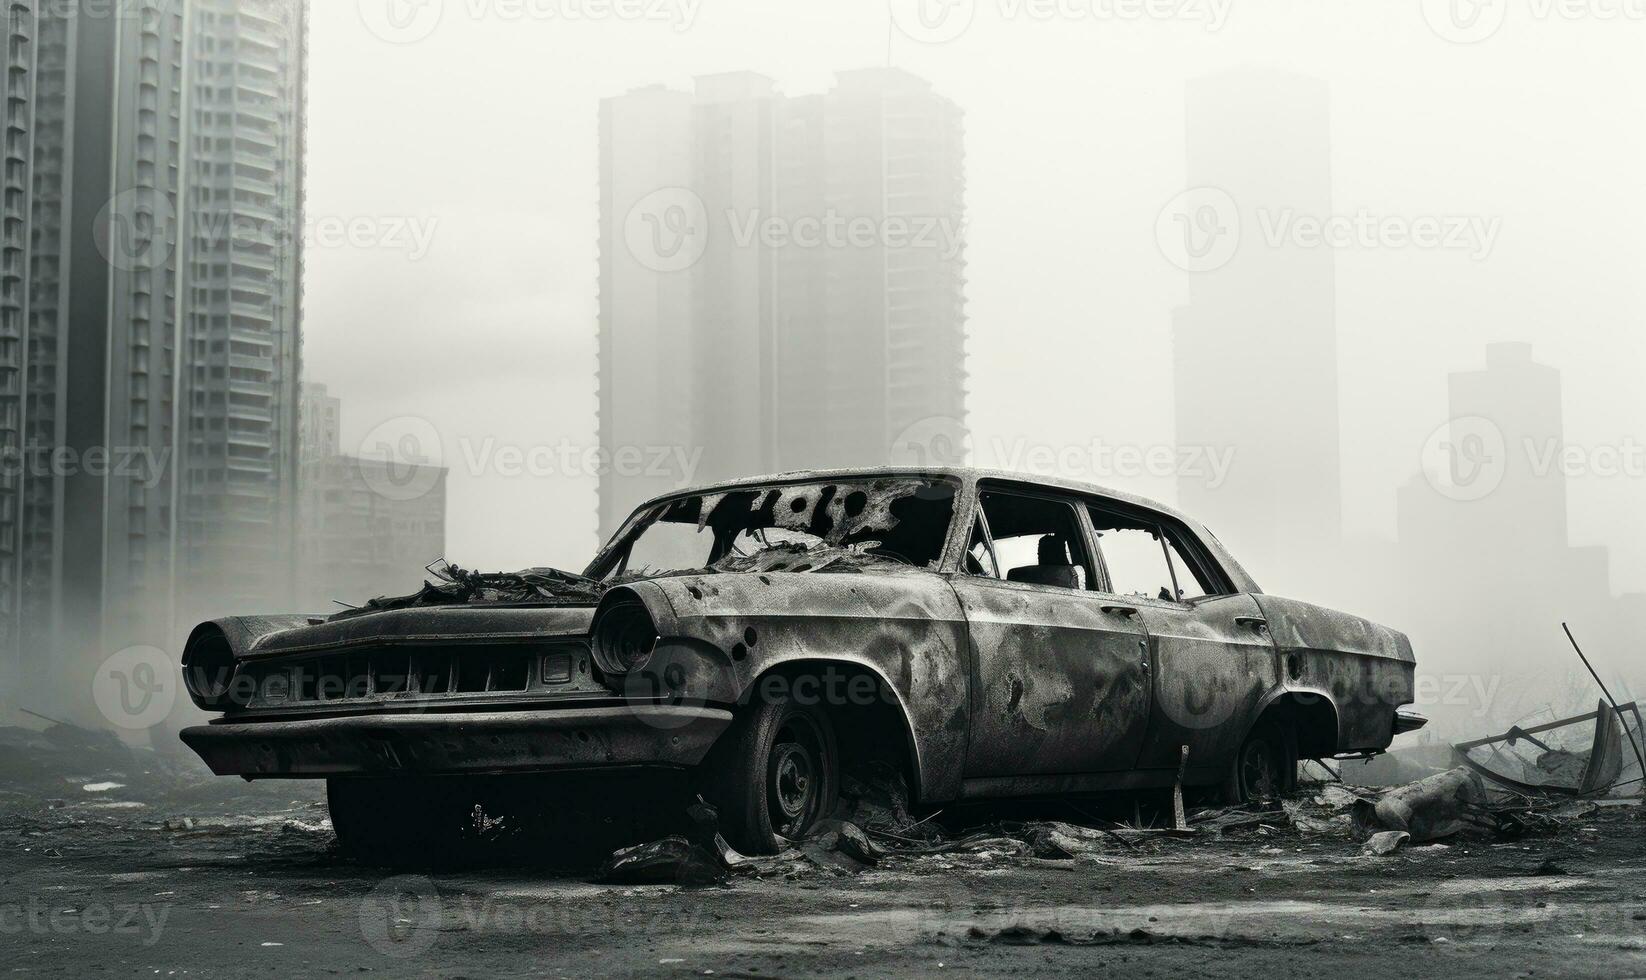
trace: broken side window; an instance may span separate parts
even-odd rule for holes
[[[1150,518],[1125,516],[1093,506],[1089,510],[1113,592],[1118,595],[1148,597],[1168,601],[1184,602],[1215,593],[1209,577],[1189,556],[1170,529]]]
[[[1095,579],[1083,532],[1073,503],[1050,498],[986,490],[981,496],[983,514],[993,541],[995,561],[1010,581],[1079,590],[1087,590]]]
[[[986,532],[982,514],[980,512],[973,526],[972,535],[968,545],[966,564],[966,574],[989,578],[1000,578],[995,556]]]
[[[1160,528],[1149,522],[1137,521],[1091,508],[1090,513],[1098,538],[1098,545],[1109,575],[1111,591],[1116,595],[1144,597],[1174,601],[1177,593],[1170,560]]]

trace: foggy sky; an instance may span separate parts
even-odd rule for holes
[[[1419,0],[1352,4],[1231,1],[1221,30],[1205,28],[1213,0],[1200,0],[1179,20],[1105,18],[1109,4],[1066,3],[1077,15],[1040,20],[1009,0],[983,0],[962,37],[931,45],[891,32],[882,0],[812,4],[701,0],[691,24],[515,15],[509,0],[448,0],[439,27],[416,43],[391,44],[372,34],[355,0],[324,0],[313,7],[308,205],[310,223],[375,217],[384,244],[311,242],[306,256],[306,373],[343,398],[345,452],[385,420],[415,415],[441,432],[450,477],[449,559],[471,567],[581,566],[594,549],[595,479],[471,472],[468,460],[503,446],[594,446],[598,99],[658,81],[682,88],[697,74],[746,69],[770,75],[788,93],[826,90],[836,71],[887,62],[925,77],[967,111],[971,419],[978,462],[1006,464],[999,448],[1172,445],[1171,310],[1187,301],[1189,275],[1163,258],[1155,236],[1160,208],[1184,189],[1184,85],[1193,77],[1240,66],[1285,68],[1326,79],[1333,93],[1334,213],[1499,219],[1493,250],[1484,261],[1450,250],[1348,247],[1337,252],[1345,523],[1349,535],[1393,535],[1395,488],[1418,472],[1425,438],[1447,419],[1446,374],[1482,366],[1486,342],[1522,339],[1565,376],[1567,442],[1593,446],[1646,445],[1641,269],[1646,141],[1641,125],[1646,19],[1537,17],[1543,5],[1517,0],[1498,34],[1471,46],[1447,42],[1427,26]],[[1618,589],[1646,591],[1646,510],[1638,477],[1572,482],[1573,543],[1611,545]],[[1073,473],[1171,501],[1173,479]],[[392,230],[400,220],[432,234],[425,255]],[[1231,379],[1231,386],[1284,383],[1283,379]],[[524,9],[579,9],[574,0]]]

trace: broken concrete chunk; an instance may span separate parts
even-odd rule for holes
[[[620,850],[614,853],[598,872],[597,879],[605,883],[626,885],[667,884],[698,886],[719,883],[727,877],[728,872],[712,857],[682,837],[670,837]]]
[[[865,832],[854,824],[848,822],[842,824],[838,832],[835,843],[835,849],[841,853],[869,865],[878,864],[884,853],[869,838]]]
[[[1051,827],[1036,829],[1030,842],[1034,856],[1041,859],[1062,860],[1071,859],[1086,850],[1079,841]]]
[[[1488,800],[1484,782],[1478,774],[1466,768],[1458,768],[1391,791],[1376,803],[1359,802],[1354,809],[1356,827],[1364,834],[1374,834],[1381,831],[1403,831],[1409,833],[1413,843],[1427,843],[1471,830],[1490,829],[1490,821],[1485,817]]]
[[[1364,853],[1370,856],[1381,857],[1391,856],[1406,848],[1412,839],[1411,834],[1404,831],[1390,831],[1376,834],[1365,844]]]

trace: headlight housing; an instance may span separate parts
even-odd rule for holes
[[[182,659],[184,682],[190,696],[196,705],[205,710],[223,710],[229,707],[229,697],[236,666],[236,660],[230,642],[222,629],[213,624],[203,624],[192,633],[185,647]]]
[[[644,602],[636,595],[631,593],[614,596],[599,611],[594,620],[591,642],[593,656],[601,671],[612,677],[621,677],[640,669],[651,659],[660,637],[654,620]]]

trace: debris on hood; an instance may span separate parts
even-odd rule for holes
[[[475,602],[510,604],[559,605],[587,605],[597,603],[607,588],[607,584],[573,573],[551,568],[536,568],[510,573],[483,573],[467,570],[451,563],[437,564],[427,569],[438,581],[426,582],[419,592],[407,596],[374,598],[359,608],[344,610],[331,616],[333,621],[381,611],[428,606],[459,605]]]

